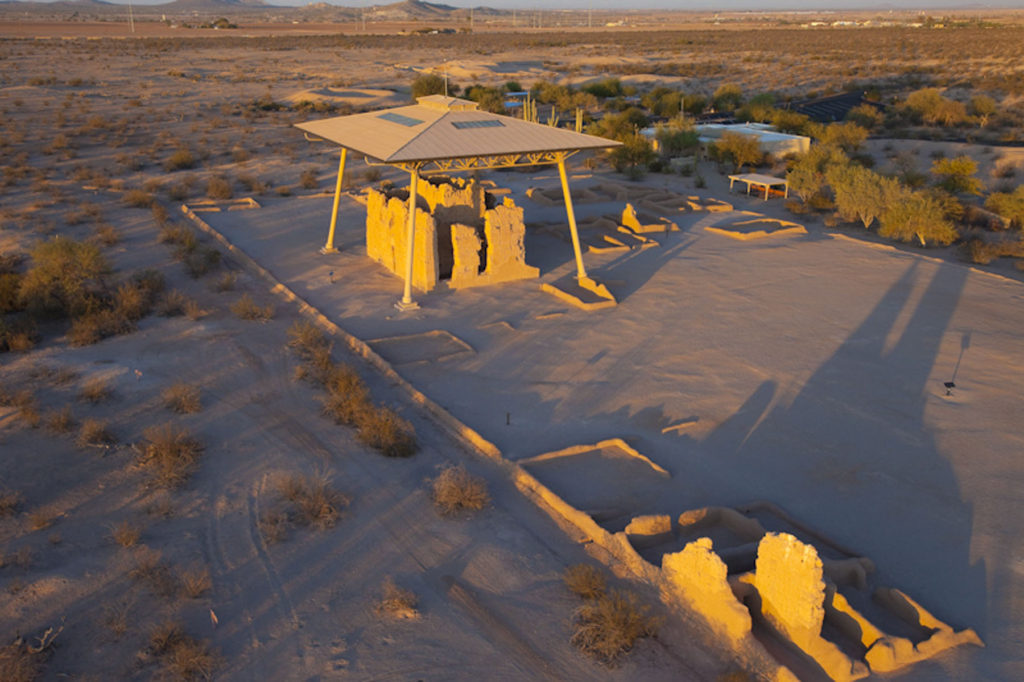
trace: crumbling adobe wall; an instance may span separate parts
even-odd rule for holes
[[[482,275],[482,284],[486,284],[523,279],[530,279],[539,276],[539,269],[525,264],[525,227],[522,208],[517,206],[511,198],[506,197],[502,203],[484,212],[484,233],[487,247],[486,260],[486,267]]]
[[[382,192],[370,188],[367,193],[366,241],[367,255],[400,277],[404,278],[406,268],[408,214],[408,201],[397,191]],[[418,206],[416,212],[415,246],[412,285],[421,291],[430,291],[436,287],[439,278],[438,265],[438,245],[436,224],[432,215]]]
[[[459,222],[471,225],[477,224],[483,216],[486,208],[485,188],[473,178],[424,177],[420,176],[417,187],[418,194],[427,202],[431,213],[438,224],[448,225]]]

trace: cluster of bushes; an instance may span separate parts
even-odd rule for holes
[[[49,320],[71,320],[67,338],[72,345],[89,345],[107,337],[133,331],[138,321],[150,313],[164,287],[164,277],[156,270],[143,270],[118,283],[110,282],[112,271],[106,258],[95,244],[59,236],[38,244],[31,250],[28,268],[23,274],[16,269],[16,260],[6,259],[0,266],[0,350],[29,350],[38,339],[37,322]]]
[[[389,457],[409,457],[417,451],[417,445],[412,425],[388,407],[375,405],[365,384],[354,369],[347,365],[335,363],[332,357],[332,345],[322,331],[312,322],[300,321],[289,327],[289,345],[303,361],[297,376],[313,381],[324,389],[323,411],[338,423],[355,427],[359,441]]]

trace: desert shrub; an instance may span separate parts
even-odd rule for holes
[[[837,211],[844,220],[850,221],[859,220],[866,229],[884,213],[890,203],[899,195],[900,189],[898,181],[880,175],[859,165],[833,165],[826,173],[827,180],[833,191]]]
[[[3,314],[20,311],[24,307],[22,302],[19,297],[19,292],[22,278],[20,274],[15,272],[2,272],[0,275],[0,314]]]
[[[925,88],[910,93],[901,107],[909,112],[915,120],[930,125],[942,125],[948,127],[963,122],[966,118],[966,108],[963,103],[944,98],[937,88]]]
[[[418,601],[414,593],[397,585],[391,576],[387,576],[381,586],[381,596],[376,609],[379,614],[397,618],[414,618],[418,615],[416,608]]]
[[[237,273],[233,272],[224,272],[222,275],[214,286],[214,289],[219,292],[225,292],[234,290],[237,280]]]
[[[328,348],[326,353],[315,353],[307,363],[309,375],[314,381],[322,381],[327,395],[322,399],[325,415],[332,417],[338,424],[359,425],[365,417],[365,413],[373,409],[368,389],[356,371],[348,365],[336,365],[330,360]],[[327,357],[326,361],[321,358]]]
[[[0,493],[0,518],[10,516],[17,512],[23,503],[24,499],[20,492],[7,490],[2,490]]]
[[[716,90],[712,96],[713,105],[716,111],[723,112],[732,112],[743,104],[743,92],[739,85],[732,83],[722,83]]]
[[[131,579],[148,587],[154,594],[167,598],[172,597],[177,591],[178,585],[174,574],[169,564],[163,560],[161,552],[147,547],[143,546],[135,549],[134,564],[128,574]]]
[[[150,208],[154,202],[154,198],[152,194],[142,189],[133,189],[124,193],[121,200],[128,206],[136,208]]]
[[[314,322],[307,320],[298,320],[288,328],[287,333],[289,339],[288,346],[293,349],[302,359],[307,360],[316,350],[328,349],[330,344],[324,332]]]
[[[341,511],[348,503],[347,497],[332,488],[326,476],[289,476],[281,482],[279,492],[293,507],[292,518],[301,525],[312,526],[323,529],[333,528],[340,516]]]
[[[280,543],[285,540],[287,536],[288,522],[287,514],[280,510],[273,509],[260,516],[257,525],[260,535],[264,542],[269,545]]]
[[[163,391],[161,395],[165,406],[169,409],[182,414],[195,413],[201,411],[201,404],[200,393],[198,387],[182,382],[177,382]]]
[[[881,126],[884,122],[885,118],[878,108],[870,104],[865,103],[857,106],[852,109],[847,113],[846,120],[851,122],[869,131]]]
[[[594,599],[603,596],[606,591],[606,582],[603,574],[592,565],[580,563],[567,567],[563,575],[563,582],[569,590],[578,596],[585,599]]]
[[[196,249],[198,245],[198,238],[193,230],[186,226],[170,223],[166,223],[161,226],[157,239],[159,243],[169,244],[175,247],[175,258],[182,259],[186,255]]]
[[[34,682],[42,672],[42,656],[31,651],[29,644],[19,637],[13,642],[0,646],[0,678],[6,682]]]
[[[78,347],[95,344],[105,338],[134,331],[135,326],[132,320],[115,310],[103,309],[96,312],[86,314],[73,319],[71,326],[66,335],[68,342],[73,346]]]
[[[292,195],[292,188],[287,185],[281,185],[276,187],[276,192],[279,196],[283,197],[287,197]]]
[[[65,406],[59,410],[54,410],[48,413],[46,417],[46,425],[48,429],[56,433],[67,433],[73,430],[77,423],[72,413],[70,406]]]
[[[204,317],[208,314],[207,310],[202,308],[198,302],[193,299],[189,299],[185,302],[184,311],[186,317],[193,321],[198,320]]]
[[[1003,217],[1018,229],[1024,229],[1024,185],[1020,185],[1011,192],[995,192],[986,199],[985,208]]]
[[[222,258],[220,251],[214,248],[203,245],[200,245],[184,256],[183,261],[187,272],[191,278],[196,279],[205,275],[220,266]]]
[[[22,304],[31,310],[72,315],[81,313],[94,306],[104,277],[110,270],[107,260],[95,244],[83,243],[59,236],[36,245],[31,252],[31,266],[22,280],[19,295]]]
[[[179,581],[183,592],[185,596],[191,599],[197,599],[210,590],[212,586],[212,582],[209,570],[207,568],[199,566],[191,566],[183,570],[179,575]]]
[[[274,309],[272,305],[264,307],[259,306],[255,303],[250,295],[245,294],[230,306],[231,311],[239,318],[245,320],[265,322],[271,319],[274,313]]]
[[[444,94],[446,90],[449,95],[454,95],[458,93],[460,88],[454,82],[448,81],[446,86],[445,79],[441,76],[430,74],[421,74],[414,79],[411,85],[411,94],[414,99],[420,97],[437,94]]]
[[[165,171],[170,172],[192,168],[196,165],[196,160],[192,153],[186,149],[180,149],[176,151],[165,161],[164,166]]]
[[[76,441],[77,445],[81,447],[106,447],[116,442],[116,440],[110,430],[107,422],[99,419],[87,418],[82,421]]]
[[[56,520],[56,515],[52,510],[44,508],[33,511],[28,516],[28,523],[30,531],[37,531],[46,529],[52,526]]]
[[[980,127],[985,127],[988,123],[989,119],[998,111],[998,103],[992,98],[986,95],[980,94],[971,98],[969,105],[969,113],[976,118]]]
[[[357,421],[357,437],[360,442],[379,451],[383,455],[389,457],[409,457],[416,453],[417,445],[415,437],[411,424],[387,407],[382,406],[364,410],[358,414]]]
[[[622,140],[622,144],[611,151],[609,158],[616,171],[623,173],[632,179],[637,179],[643,176],[657,157],[650,141],[638,131]]]
[[[932,244],[948,245],[959,236],[951,221],[947,219],[943,205],[935,198],[919,191],[903,190],[896,199],[892,201],[880,218],[879,235],[907,242],[918,240],[922,246]]]
[[[207,186],[207,196],[212,199],[226,200],[233,198],[233,192],[231,184],[229,180],[222,176],[214,176],[209,179]]]
[[[161,316],[168,317],[180,316],[184,314],[186,305],[191,299],[179,290],[175,289],[169,291],[164,294],[157,305],[157,311]]]
[[[980,195],[982,187],[980,181],[974,176],[977,171],[977,163],[965,154],[951,159],[938,159],[933,162],[931,169],[932,174],[936,176],[938,186],[948,192],[953,194],[964,193],[976,195]]]
[[[432,481],[432,495],[435,506],[443,515],[452,515],[464,510],[474,511],[483,509],[490,501],[486,483],[483,479],[470,474],[463,465],[449,465],[443,469],[439,475]]]
[[[810,119],[807,115],[785,109],[775,109],[772,114],[771,119],[771,123],[775,128],[781,132],[791,134],[803,134],[804,131]]]
[[[196,639],[186,634],[180,624],[168,622],[159,626],[150,634],[149,643],[146,654],[158,662],[172,676],[182,680],[212,679],[214,673],[220,663],[218,655],[211,649],[208,641]]]
[[[79,393],[79,399],[90,403],[95,404],[109,400],[112,396],[113,392],[107,381],[100,378],[94,378],[84,383]]]
[[[127,521],[124,521],[111,528],[110,537],[115,543],[124,548],[130,548],[135,546],[141,538],[142,532],[141,528]]]
[[[576,612],[571,643],[587,654],[607,664],[613,664],[622,656],[630,651],[639,638],[655,636],[658,625],[657,619],[649,615],[649,608],[641,603],[632,593],[612,592],[603,596],[586,601]]]
[[[826,185],[826,173],[834,166],[845,166],[850,162],[844,153],[838,148],[828,145],[814,145],[805,153],[797,157],[790,167],[787,173],[787,180],[790,188],[806,205],[813,197],[821,195]]]
[[[93,232],[93,239],[102,245],[108,247],[116,245],[120,240],[120,233],[112,225],[105,223],[100,223],[95,226]]]
[[[308,189],[310,190],[318,188],[319,182],[317,178],[317,174],[315,169],[308,169],[303,171],[300,177],[300,186],[304,189]]]
[[[865,128],[853,122],[845,122],[843,123],[832,123],[827,125],[811,124],[807,125],[807,132],[822,144],[837,147],[848,153],[852,153],[858,150],[867,138],[869,131]]]
[[[144,433],[144,442],[139,459],[140,465],[150,472],[152,484],[162,487],[179,487],[189,478],[196,468],[204,446],[184,428],[168,423],[163,425],[148,428]]]
[[[725,131],[716,141],[709,146],[709,152],[712,158],[719,162],[733,164],[737,173],[746,165],[758,166],[763,162],[764,154],[756,137],[744,135],[730,131]]]

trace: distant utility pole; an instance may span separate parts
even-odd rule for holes
[[[130,30],[134,35],[135,31],[133,13],[133,8],[131,0],[129,0],[128,7],[129,5],[129,12]]]
[[[472,31],[474,27],[474,9],[470,7],[470,30]]]
[[[588,9],[588,28],[592,28],[592,9]]]

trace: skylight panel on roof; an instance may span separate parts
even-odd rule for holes
[[[377,118],[385,120],[405,126],[412,127],[423,123],[424,121],[414,118],[391,112],[386,112],[377,116]]]
[[[486,119],[484,120],[453,121],[451,125],[458,129],[484,128],[495,127],[504,127],[503,121],[492,119]]]

